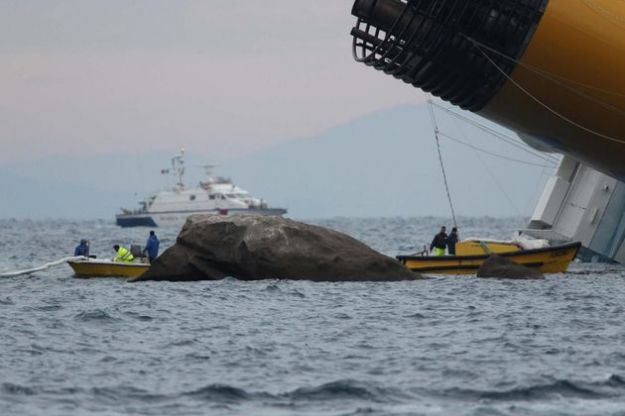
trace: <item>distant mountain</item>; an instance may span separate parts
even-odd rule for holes
[[[241,184],[275,204],[287,206],[294,217],[370,216],[397,216],[446,215],[450,212],[447,200],[431,122],[425,105],[398,107],[366,116],[347,124],[331,129],[319,136],[295,141],[225,164],[223,170],[234,177]],[[442,149],[453,200],[458,214],[476,216],[529,216],[551,170],[497,158],[442,138]],[[438,114],[441,130],[455,138],[498,155],[541,163],[524,152],[442,115]]]
[[[0,202],[0,218],[34,219],[55,218],[89,219],[96,218],[113,218],[114,214],[124,202],[133,194],[97,190],[90,186],[67,184],[56,184],[52,182],[27,178],[8,172],[0,170],[0,188],[2,192],[2,198]]]
[[[189,182],[196,182],[201,176],[200,164],[219,162],[218,173],[232,177],[237,184],[275,205],[288,207],[290,216],[298,218],[317,218],[341,216],[394,216],[447,215],[449,211],[431,123],[425,105],[406,105],[371,114],[331,129],[315,137],[296,140],[235,160],[223,161],[207,160],[204,155],[188,154],[187,161]],[[0,203],[0,216],[43,217],[111,218],[120,206],[133,206],[146,193],[163,187],[168,181],[158,173],[168,166],[172,152],[147,152],[141,155],[123,154],[76,157],[54,157],[34,162],[5,166],[0,172],[0,185],[12,196]],[[494,216],[529,215],[548,175],[550,170],[503,160],[442,138],[442,149],[453,199],[458,213],[473,216],[489,215]],[[441,130],[462,141],[492,153],[510,158],[542,163],[522,151],[438,113]]]
[[[81,185],[109,192],[136,193],[140,194],[160,189],[168,183],[169,177],[161,175],[161,170],[169,168],[171,157],[179,150],[172,147],[172,151],[149,151],[139,154],[118,153],[114,154],[88,155],[80,157],[60,156],[55,156],[40,160],[10,165],[2,167],[6,170],[23,177],[61,185]],[[202,172],[201,165],[208,162],[199,155],[190,154],[185,157],[189,179],[197,180]]]

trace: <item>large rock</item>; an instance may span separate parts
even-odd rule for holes
[[[486,278],[519,279],[542,279],[543,275],[537,270],[515,263],[508,259],[498,255],[491,255],[482,265],[478,270],[477,277]]]
[[[215,280],[230,276],[243,280],[284,279],[323,281],[395,281],[420,279],[421,276],[409,270],[395,260],[376,252],[359,241],[339,232],[278,217],[201,215],[190,217],[179,234],[176,244],[162,254],[144,275],[134,280],[161,280],[178,281]]]

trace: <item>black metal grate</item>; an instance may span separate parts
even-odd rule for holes
[[[515,61],[487,50],[495,50],[508,57],[519,59],[525,50],[545,10],[548,0],[356,0],[352,12],[359,20],[352,30],[354,55],[355,59],[463,108],[473,111],[480,111],[503,84],[506,77],[486,59],[478,47],[482,47],[505,73],[510,74],[516,65]]]

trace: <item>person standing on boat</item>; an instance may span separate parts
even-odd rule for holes
[[[147,255],[150,263],[154,262],[153,261],[158,255],[160,241],[153,230],[151,230],[144,249],[143,252],[148,254]]]
[[[453,227],[451,232],[447,239],[446,243],[449,256],[450,255],[456,255],[456,244],[458,243],[459,239],[458,231],[457,227]]]
[[[80,256],[89,257],[89,242],[85,239],[80,239],[80,244],[76,247],[74,252],[74,256]]]
[[[133,261],[134,260],[134,256],[132,255],[130,250],[122,246],[116,245],[114,245],[113,248],[116,254],[116,256],[113,260],[116,262],[120,262],[129,263]]]
[[[434,238],[430,246],[430,251],[434,251],[433,252],[435,256],[444,256],[447,243],[448,236],[446,232],[446,227],[442,226],[440,231]]]

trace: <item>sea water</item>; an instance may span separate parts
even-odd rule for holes
[[[232,279],[214,282],[130,284],[120,279],[77,280],[67,265],[30,276],[0,279],[0,415],[549,415],[625,415],[625,270],[618,266],[573,264],[570,273],[548,276],[544,281],[507,281],[437,276],[425,281],[390,283],[323,283],[279,281],[242,282]],[[69,255],[82,237],[90,240],[93,255],[110,257],[113,244],[144,243],[149,229],[122,230],[106,221],[4,221],[0,222],[0,271],[32,267]],[[437,231],[442,222],[436,218],[338,219],[315,222],[343,231],[390,255],[419,251]],[[461,221],[461,236],[478,235],[503,238],[523,223],[512,219],[466,218]],[[178,230],[156,230],[164,247],[173,244]]]

